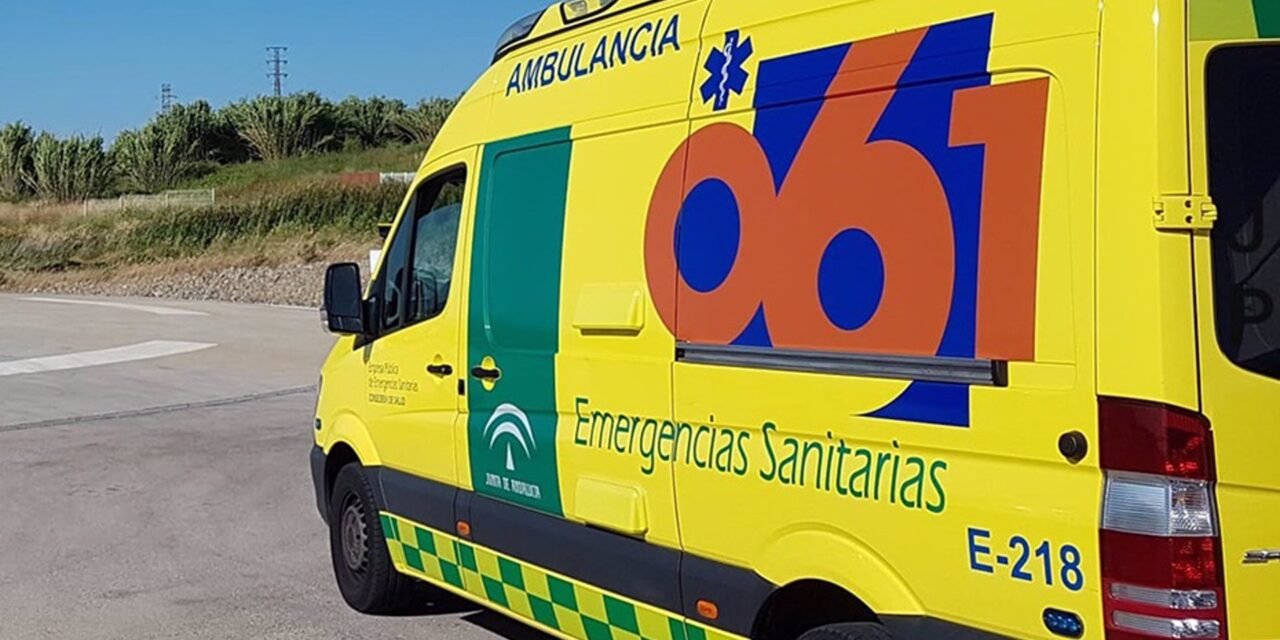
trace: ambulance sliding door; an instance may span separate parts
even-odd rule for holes
[[[500,77],[514,79],[495,101],[490,142],[483,151],[475,238],[469,341],[469,464],[476,497],[464,496],[475,542],[643,605],[640,610],[679,611],[680,544],[676,519],[672,468],[656,456],[662,425],[672,425],[672,370],[675,344],[646,295],[643,240],[650,197],[668,156],[688,134],[688,96],[699,58],[698,37],[708,0],[618,3],[615,14],[586,21],[563,39],[516,50],[501,62]],[[634,623],[646,638],[672,633],[665,617],[638,615]]]

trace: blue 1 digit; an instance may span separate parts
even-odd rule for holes
[[[1036,557],[1041,558],[1043,562],[1044,572],[1048,586],[1053,586],[1054,582],[1053,577],[1052,554],[1052,549],[1049,542],[1045,541],[1036,549],[1035,553]]]
[[[1019,550],[1019,554],[1017,559],[1012,568],[1012,577],[1016,579],[1029,582],[1034,580],[1034,576],[1024,570],[1030,558],[1031,546],[1028,540],[1021,536],[1015,536],[1010,541],[1010,547]]]

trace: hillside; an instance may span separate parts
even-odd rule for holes
[[[426,151],[422,145],[395,145],[370,149],[312,155],[267,162],[253,162],[216,166],[212,172],[178,183],[176,189],[215,189],[221,198],[242,198],[266,195],[300,185],[331,181],[340,174],[354,172],[410,172],[416,170]]]
[[[362,260],[377,242],[376,223],[392,218],[406,193],[403,185],[358,188],[342,186],[337,179],[341,173],[369,171],[413,172],[425,150],[419,145],[397,145],[379,148],[219,166],[178,186],[185,189],[216,189],[218,203],[211,208],[112,211],[85,215],[80,205],[0,204],[0,290],[156,296],[299,304],[315,304],[325,263],[335,260]]]

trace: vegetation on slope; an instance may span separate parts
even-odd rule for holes
[[[217,110],[203,102],[175,106],[138,129],[122,132],[109,148],[101,138],[58,138],[17,122],[0,128],[0,288],[87,293],[241,297],[242,280],[226,278],[226,270],[247,270],[263,278],[254,299],[296,303],[311,302],[323,269],[311,262],[359,258],[376,243],[375,224],[390,219],[403,201],[406,186],[352,187],[342,186],[338,175],[350,172],[413,172],[456,103],[455,99],[427,99],[412,108],[399,100],[349,98],[335,104],[309,93],[244,100]],[[171,189],[215,189],[218,203],[213,207],[89,212],[82,200],[126,193],[153,193]],[[217,287],[191,288],[206,281],[225,283]]]
[[[250,162],[221,166],[206,174],[190,177],[174,186],[179,189],[216,189],[218,200],[250,198],[319,182],[332,182],[339,174],[355,172],[412,172],[417,169],[426,152],[426,146],[396,143],[386,146],[310,155],[273,162]]]
[[[401,101],[377,97],[366,99],[352,97],[335,104],[315,93],[302,93],[281,97],[267,96],[239,101],[217,110],[204,101],[171,107],[139,129],[122,132],[108,149],[101,138],[71,137],[63,140],[45,132],[35,137],[30,127],[18,122],[0,128],[0,200],[19,201],[33,198],[69,202],[127,192],[159,192],[226,167],[257,160],[271,162],[343,151],[403,146],[426,148],[435,138],[457,101],[446,97],[426,100],[411,108]]]
[[[402,185],[356,188],[333,185],[313,185],[260,198],[234,202],[205,209],[148,211],[132,211],[84,217],[67,217],[49,221],[21,222],[0,217],[0,271],[57,272],[78,269],[104,268],[193,257],[212,253],[262,250],[273,243],[289,244],[302,237],[308,242],[331,246],[356,240],[372,241],[376,224],[387,219],[401,204],[405,191]]]

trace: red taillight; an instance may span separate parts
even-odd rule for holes
[[[1208,421],[1200,414],[1162,405],[1137,401],[1104,398],[1100,401],[1101,463],[1104,469],[1210,481],[1216,479],[1211,430]]]
[[[1217,537],[1159,537],[1103,530],[1103,573],[1107,578],[1125,583],[1180,590],[1211,589],[1219,587],[1223,581],[1219,560],[1219,543]]]
[[[1107,482],[1103,508],[1101,540],[1104,608],[1108,640],[1146,640],[1152,638],[1227,638],[1224,584],[1218,522],[1213,496],[1216,477],[1212,433],[1208,421],[1199,414],[1152,403],[1105,398],[1100,400],[1100,455]]]

